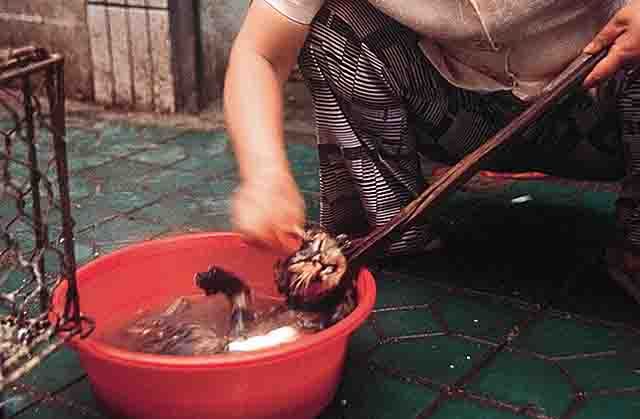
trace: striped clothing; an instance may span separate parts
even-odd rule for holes
[[[320,159],[321,223],[335,232],[344,232],[356,235],[387,222],[426,187],[419,162],[421,153],[452,163],[473,151],[525,108],[526,104],[507,92],[483,94],[455,87],[445,79],[423,55],[416,32],[396,22],[364,0],[327,0],[312,22],[310,33],[300,55],[300,66],[313,97]],[[599,179],[627,174],[621,198],[629,208],[622,216],[626,242],[640,247],[640,188],[635,186],[640,176],[640,85],[621,77],[606,86],[610,102],[579,93],[568,98],[523,135],[526,140],[508,149],[495,161],[494,170],[534,170]],[[420,225],[408,231],[387,249],[392,254],[420,251],[432,238],[428,225]]]

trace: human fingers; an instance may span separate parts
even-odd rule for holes
[[[636,0],[619,10],[601,31],[596,35],[591,43],[584,49],[584,53],[594,54],[604,49],[609,48],[607,55],[591,72],[584,81],[584,87],[590,88],[612,76],[619,70],[634,63],[640,62],[640,1]]]
[[[232,203],[232,222],[235,230],[243,234],[248,241],[257,246],[266,247],[279,252],[292,253],[299,247],[299,233],[304,220],[304,201],[293,192],[286,194],[276,194],[268,192],[268,188],[257,188],[245,185],[237,190]]]
[[[585,88],[590,88],[611,77],[619,70],[624,67],[625,64],[630,61],[631,53],[619,44],[614,44],[610,49],[606,56],[599,62],[585,79],[583,84]]]
[[[625,31],[626,25],[625,26],[626,19],[620,18],[620,12],[615,15],[584,49],[583,52],[589,54],[595,54],[599,52],[603,49],[612,45],[617,38]]]

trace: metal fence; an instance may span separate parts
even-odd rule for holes
[[[93,328],[91,322],[81,316],[75,278],[76,263],[74,253],[73,221],[71,214],[65,133],[64,58],[40,48],[26,47],[7,51],[0,51],[0,392],[32,369],[72,337],[89,333]],[[62,310],[52,310],[54,292],[58,286],[63,293]]]

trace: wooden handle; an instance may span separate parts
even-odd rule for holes
[[[589,73],[607,54],[607,49],[593,55],[583,54],[576,59],[556,78],[542,91],[538,99],[529,107],[485,143],[473,152],[467,155],[405,207],[391,220],[386,224],[374,230],[362,239],[356,239],[350,247],[345,252],[350,263],[361,260],[372,254],[383,241],[393,234],[403,231],[415,222],[418,218],[426,216],[447,198],[459,186],[465,183],[470,179],[491,159],[506,145],[512,143],[521,137],[518,136],[554,105],[579,86]]]

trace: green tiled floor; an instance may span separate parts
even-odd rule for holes
[[[335,400],[323,415],[323,419],[358,418],[511,419],[526,417],[542,419],[635,419],[640,417],[640,376],[638,319],[640,308],[608,279],[600,253],[610,233],[613,195],[610,187],[564,183],[518,182],[487,188],[480,184],[458,193],[443,212],[434,219],[435,228],[445,240],[445,248],[432,254],[384,261],[375,267],[379,295],[372,318],[352,337],[345,373]],[[68,136],[78,260],[83,263],[134,242],[186,231],[229,230],[229,197],[238,179],[227,137],[221,132],[189,132],[172,129],[72,118]],[[12,418],[103,418],[75,354],[66,349],[55,354],[9,392],[6,407]],[[293,141],[288,152],[313,220],[318,216],[317,160],[312,146]],[[511,200],[527,195],[533,199],[519,205]]]

